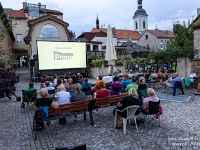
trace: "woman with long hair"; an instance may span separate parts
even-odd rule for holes
[[[140,106],[142,105],[142,101],[138,98],[138,94],[135,88],[130,88],[128,92],[128,96],[124,97],[120,102],[118,102],[117,106],[114,110],[113,113],[115,113],[115,109],[117,109],[122,110],[132,105],[136,105]],[[121,112],[119,112],[117,113],[116,126],[115,128],[117,129],[121,129],[122,127],[120,123],[120,118],[119,116],[126,118],[127,116],[127,112],[125,111]]]

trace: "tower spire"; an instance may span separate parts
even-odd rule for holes
[[[138,0],[138,9],[141,9],[142,7],[142,0]]]
[[[99,29],[99,24],[98,13],[97,15],[96,24],[96,28]]]

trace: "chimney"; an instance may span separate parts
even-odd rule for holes
[[[200,15],[200,8],[198,8],[197,11],[197,16]]]
[[[23,8],[24,10],[27,6],[27,2],[23,2]]]

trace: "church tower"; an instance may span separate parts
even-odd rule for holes
[[[96,28],[99,29],[99,24],[98,13],[97,15],[96,24]]]
[[[135,30],[139,32],[141,34],[143,34],[146,29],[148,29],[148,15],[144,9],[142,7],[142,0],[138,0],[138,8],[135,13],[133,17],[134,29]]]

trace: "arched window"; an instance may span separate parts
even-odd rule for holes
[[[143,22],[143,29],[146,29],[146,24],[144,19]]]
[[[50,24],[47,24],[43,26],[40,30],[40,36],[39,34],[40,37],[49,38],[56,37],[60,37],[60,34],[58,30],[54,25]]]
[[[139,23],[135,22],[135,27],[136,31],[138,28],[138,24]]]

